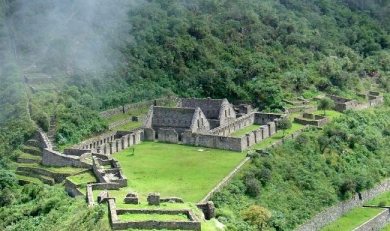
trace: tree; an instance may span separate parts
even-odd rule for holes
[[[281,119],[277,121],[277,129],[283,130],[283,137],[285,134],[285,130],[286,130],[292,127],[292,124],[288,117],[285,117],[281,118]]]
[[[334,108],[335,106],[334,101],[331,99],[327,97],[325,97],[319,101],[318,108],[320,110],[324,110],[324,115],[326,115],[326,110],[329,110]]]
[[[256,226],[259,231],[262,231],[264,226],[268,221],[271,218],[272,214],[268,209],[258,205],[252,205],[242,212],[242,216],[244,220],[248,222],[252,225]]]

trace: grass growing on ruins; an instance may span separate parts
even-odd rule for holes
[[[18,157],[24,158],[27,159],[38,160],[42,160],[42,157],[40,156],[38,156],[27,153],[22,152]]]
[[[83,171],[88,170],[83,168],[67,167],[53,167],[45,166],[40,164],[34,163],[29,164],[23,163],[18,163],[18,166],[23,167],[38,168],[42,169],[56,173],[68,173],[73,174],[79,173]]]
[[[364,205],[381,206],[389,206],[390,204],[390,191],[386,192],[365,203]]]
[[[140,127],[143,123],[142,121],[130,121],[130,122],[123,124],[119,126],[114,127],[112,130],[129,130]]]
[[[153,220],[160,221],[189,221],[189,220],[185,214],[177,214],[173,215],[165,214],[152,213],[148,214],[136,214],[127,213],[119,215],[118,216],[119,220],[122,221],[130,221],[128,220],[135,221]]]
[[[332,231],[336,230],[341,231],[347,231],[352,230],[370,219],[376,215],[383,211],[383,209],[381,209],[365,208],[361,207],[353,210],[347,213],[342,216],[337,220],[331,224],[321,229],[321,231]]]
[[[390,231],[390,224],[386,226],[380,231]]]
[[[79,185],[83,185],[87,183],[96,182],[97,182],[97,180],[95,176],[92,172],[93,171],[89,171],[84,173],[72,176],[67,177],[67,179],[73,182],[74,184]]]
[[[244,135],[249,132],[253,131],[257,129],[259,129],[260,125],[251,125],[247,127],[246,127],[231,134],[232,137],[240,137]]]
[[[273,143],[283,138],[283,132],[282,130],[278,130],[278,132],[272,136],[249,148],[252,149],[262,149],[267,147]],[[286,130],[284,134],[286,136],[304,127],[305,126],[294,122],[293,122],[291,128]]]
[[[329,118],[331,120],[335,119],[345,114],[342,113],[337,111],[331,110],[326,110],[326,114],[325,116]],[[316,115],[320,115],[322,116],[324,115],[324,111],[322,110],[318,110],[312,113]]]
[[[127,192],[137,191],[141,200],[145,200],[149,192],[157,192],[161,194],[161,197],[168,197],[175,196],[180,197],[186,202],[198,202],[245,158],[245,154],[236,152],[198,147],[152,142],[145,142],[135,146],[135,154],[132,155],[134,149],[130,148],[112,156],[119,161],[128,180],[128,187],[122,190],[120,198],[124,198]]]
[[[42,184],[42,182],[38,179],[34,177],[31,177],[22,175],[16,174],[17,178],[20,180],[26,181],[31,183],[38,184]]]

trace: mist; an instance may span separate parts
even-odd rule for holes
[[[107,0],[37,0],[32,1],[14,0],[10,12],[7,16],[16,58],[18,62],[24,70],[38,72],[52,72],[57,70],[71,74],[78,70],[85,72],[92,73],[108,70],[121,60],[121,53],[119,49],[128,41],[124,40],[130,38],[128,34],[131,27],[127,13],[131,7],[140,2],[131,1]]]

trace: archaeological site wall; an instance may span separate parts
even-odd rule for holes
[[[376,92],[370,92],[368,96],[367,97],[369,98],[368,102],[362,103],[358,102],[358,101],[345,98],[332,95],[326,95],[330,98],[335,102],[335,106],[334,110],[342,112],[349,109],[356,110],[360,110],[382,104],[384,100],[382,96],[378,95],[380,94]]]
[[[52,82],[52,78],[51,77],[47,75],[46,77],[30,77],[24,76],[24,79],[25,83],[30,84],[39,84],[50,83]]]
[[[84,168],[92,169],[92,165],[82,162],[82,158],[78,157],[79,156],[67,155],[63,154],[59,152],[48,149],[44,149],[42,153],[42,164],[46,166],[62,167],[66,167],[68,166]]]
[[[387,226],[390,222],[390,212],[389,208],[385,208],[387,209],[383,209],[383,211],[376,216],[372,218],[368,221],[356,228],[352,231],[364,231],[373,230],[371,231],[377,230],[381,230]],[[369,209],[373,209],[371,208],[366,208]]]
[[[114,230],[133,229],[165,229],[174,230],[178,229],[183,230],[188,230],[201,231],[201,222],[197,220],[195,216],[191,210],[165,210],[155,209],[151,210],[133,209],[116,209],[115,198],[108,198],[108,203],[111,225]],[[184,214],[188,217],[188,221],[159,221],[155,220],[139,221],[119,221],[118,216],[126,213],[147,214],[169,214],[171,215]]]
[[[356,194],[350,199],[339,203],[326,209],[322,212],[315,216],[307,222],[294,230],[297,231],[307,231],[318,230],[327,225],[333,222],[339,218],[339,217],[353,209],[358,207],[362,207],[364,203],[372,199],[380,194],[390,190],[390,179],[387,179],[378,185],[372,188],[361,193],[360,196]]]
[[[329,118],[325,116],[316,115],[309,113],[304,113],[299,116],[294,118],[294,122],[304,125],[310,125],[319,127],[324,125],[330,122]]]

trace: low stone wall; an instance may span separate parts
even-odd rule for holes
[[[230,123],[224,126],[218,127],[210,131],[209,134],[221,136],[228,136],[233,133],[241,129],[251,125],[254,124],[254,113],[250,113],[252,114],[242,116],[242,117],[236,119]]]
[[[133,117],[131,116],[128,117],[128,118],[118,121],[111,123],[108,125],[108,129],[112,129],[113,128],[127,123],[130,122],[134,121]]]
[[[24,79],[25,83],[30,84],[35,84],[50,83],[52,82],[52,78],[50,76],[44,77],[39,77],[35,78],[24,76]]]
[[[213,195],[215,193],[230,182],[230,181],[238,172],[243,166],[246,162],[250,160],[250,157],[247,157],[231,172],[207,194],[199,203],[207,203]]]
[[[296,117],[294,118],[294,122],[304,125],[310,125],[319,127],[324,125],[330,122],[329,118],[328,118],[324,116],[315,115],[307,113],[303,113],[300,117]]]
[[[173,143],[175,144],[179,142],[179,137],[177,132],[173,129],[159,129],[158,134],[158,141],[160,142],[169,143]]]
[[[344,100],[335,101],[335,106],[334,110],[342,112],[349,109],[358,110],[366,109],[367,108],[382,104],[384,101],[383,96],[373,95],[369,95],[369,101],[364,103],[359,103],[359,102],[355,100],[351,100],[343,98]],[[344,102],[342,102],[345,100],[349,100]],[[334,98],[333,96],[332,100]]]
[[[198,146],[228,150],[242,152],[247,146],[244,141],[246,140],[242,137],[238,138],[234,137],[227,137],[212,135],[199,134],[195,134],[190,132],[184,132],[182,136],[182,143],[187,145]]]
[[[42,160],[42,164],[46,166],[63,167],[68,167],[66,166],[85,168],[91,169],[92,165],[80,161],[80,157],[62,154],[62,153],[51,150],[50,150],[46,148],[46,149],[43,150]]]
[[[90,184],[90,185],[93,191],[94,190],[106,190],[104,189],[111,190],[119,190],[121,188],[119,184],[115,183],[92,183],[94,184]]]
[[[296,107],[285,108],[285,113],[291,114],[294,113],[299,112],[303,112],[308,113],[313,112],[317,110],[317,107],[315,106],[294,106]]]
[[[282,101],[292,105],[295,106],[301,106],[310,104],[310,101],[308,100],[301,99],[297,98],[293,98],[291,99],[283,99]]]
[[[133,209],[116,209],[116,212],[110,211],[112,228],[115,230],[126,229],[165,229],[174,230],[178,229],[183,230],[190,230],[201,231],[201,222],[196,220],[195,216],[193,215],[192,211],[188,210],[154,210],[156,209],[151,210]],[[117,216],[125,213],[140,214],[171,214],[169,215],[183,214],[187,215],[189,221],[158,221],[154,220],[138,221],[119,221]],[[112,199],[108,199],[110,204],[109,209],[114,209],[114,207],[110,201]],[[116,220],[112,219],[116,217]]]
[[[43,169],[39,168],[27,167],[21,167],[21,166],[17,168],[18,171],[22,171],[28,173],[34,174],[38,174],[53,178],[57,184],[65,180],[66,178],[67,177],[73,175],[69,173],[59,173],[53,172]]]
[[[80,156],[86,153],[90,153],[92,151],[89,149],[82,149],[66,148],[68,149],[64,149],[64,154],[67,155],[76,156]]]
[[[390,210],[388,209],[384,209],[381,213],[371,219],[353,230],[354,231],[366,231],[370,230],[373,231],[377,231],[381,230],[390,223]],[[366,208],[369,209],[371,208]]]
[[[358,194],[356,194],[350,199],[339,203],[326,209],[322,212],[315,216],[304,224],[295,229],[295,231],[307,231],[318,230],[327,225],[335,221],[341,216],[349,211],[358,207],[362,207],[364,203],[372,199],[380,194],[390,190],[390,179],[388,179],[371,189],[365,191],[360,194],[360,200]]]
[[[78,186],[69,180],[67,179],[65,179],[65,190],[70,196],[74,197],[79,196],[84,196],[85,198],[85,194],[81,192],[78,188]]]
[[[95,205],[93,196],[93,192],[92,185],[90,185],[90,184],[86,186],[86,195],[87,201],[89,206],[93,206]]]

